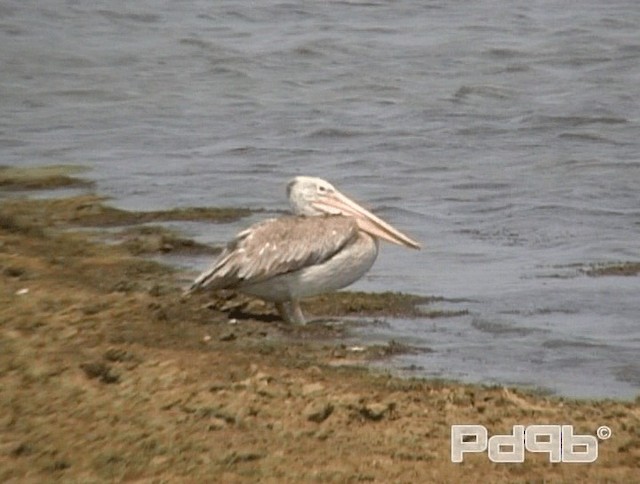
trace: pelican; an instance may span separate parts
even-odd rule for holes
[[[207,287],[213,289],[232,289],[274,303],[283,320],[288,323],[305,324],[305,319],[300,307],[301,299],[346,287],[361,278],[372,266],[377,256],[379,239],[410,248],[419,249],[420,245],[341,193],[327,181],[315,177],[297,176],[287,184],[287,194],[294,215],[264,220],[239,233],[226,247],[211,267],[196,278],[187,293]]]

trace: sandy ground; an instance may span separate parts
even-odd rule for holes
[[[403,350],[395,345],[353,349],[343,342],[349,326],[318,324],[296,329],[281,323],[270,306],[229,293],[181,298],[184,275],[139,256],[154,251],[205,250],[158,231],[126,232],[123,244],[104,244],[94,231],[68,229],[82,224],[102,225],[98,214],[110,212],[95,196],[54,201],[7,198],[0,205],[0,481],[5,482],[408,482],[636,482],[640,473],[640,402],[577,401],[531,394],[514,388],[472,386],[432,380],[402,379],[364,368],[365,361]],[[491,464],[486,453],[467,455],[461,465],[450,462],[450,430],[452,424],[482,424],[491,434],[509,434],[514,424],[573,424],[575,433],[594,435],[601,424],[611,427],[611,438],[599,441],[599,459],[591,464],[549,463],[547,455],[527,453],[523,464]],[[415,314],[421,300],[406,295],[349,293],[313,300],[306,310],[320,316]]]

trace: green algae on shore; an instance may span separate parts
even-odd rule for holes
[[[594,264],[582,270],[582,272],[591,277],[611,276],[637,276],[640,272],[640,262],[633,262],[629,261],[627,262],[601,263]]]
[[[356,317],[379,318],[384,317],[407,318],[443,318],[459,316],[468,314],[467,309],[457,310],[428,309],[424,307],[435,302],[444,301],[444,298],[420,296],[412,294],[388,291],[380,293],[343,290],[337,292],[329,293],[306,299],[301,302],[304,312],[309,315],[310,321],[306,326],[293,327],[292,332],[312,333],[316,332],[314,320],[322,321],[327,318]],[[230,318],[241,319],[253,318],[268,321],[279,319],[273,305],[229,290],[220,290],[210,295],[206,292],[195,295],[191,297],[211,299],[206,305],[227,314]]]
[[[339,291],[318,296],[303,302],[304,309],[316,314],[321,314],[325,316],[381,316],[404,317],[425,317],[429,318],[458,316],[467,314],[466,310],[451,311],[437,309],[429,310],[424,307],[434,302],[443,301],[443,298],[422,296],[390,291],[379,293],[352,291]]]
[[[0,188],[7,190],[43,190],[61,188],[81,188],[90,187],[94,185],[92,181],[72,176],[73,175],[87,171],[87,168],[77,165],[51,165],[47,166],[28,167],[24,168],[20,167],[0,166]]]
[[[104,204],[105,198],[94,195],[81,195],[58,199],[12,199],[4,201],[2,211],[10,212],[17,217],[28,217],[34,224],[49,227],[55,225],[65,225],[91,227],[108,227],[132,225],[156,222],[171,221],[206,221],[220,223],[231,222],[250,215],[253,211],[245,208],[205,207],[180,208],[165,210],[139,212],[124,210]]]
[[[12,199],[4,201],[3,212],[10,212],[13,220],[22,223],[25,216],[29,218],[29,226],[39,225],[45,227],[64,224],[91,227],[103,227],[120,226],[169,221],[190,221],[231,222],[247,216],[256,211],[244,208],[224,207],[190,207],[151,211],[128,211],[105,204],[106,198],[91,193],[59,199]],[[76,177],[71,175],[87,171],[88,167],[77,165],[48,165],[44,166],[22,167],[0,166],[0,189],[18,191],[46,190],[60,188],[86,188],[95,185],[92,181]]]

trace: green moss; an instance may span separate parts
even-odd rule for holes
[[[91,227],[102,227],[132,225],[165,221],[195,221],[230,222],[249,215],[252,210],[240,208],[197,207],[143,212],[129,211],[113,207],[105,204],[105,198],[92,195],[83,195],[59,199],[32,199],[6,200],[3,204],[2,213],[10,214],[14,217],[27,217],[32,224],[45,226],[58,225],[71,225]]]
[[[640,262],[616,262],[610,263],[594,264],[583,270],[585,274],[592,277],[607,276],[637,276],[640,272]]]
[[[418,317],[429,316],[430,312],[421,306],[441,300],[440,298],[420,296],[396,292],[387,292],[377,293],[342,291],[312,298],[304,302],[304,308],[315,314],[322,314],[328,316],[360,315],[373,316]],[[445,315],[446,311],[437,311],[438,316]]]
[[[72,175],[86,171],[85,167],[74,165],[52,165],[48,166],[29,167],[25,168],[0,166],[0,188],[11,190],[36,190],[62,188],[83,187],[93,186],[93,182],[73,176]]]

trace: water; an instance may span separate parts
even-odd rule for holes
[[[353,289],[402,291],[462,299],[454,307],[469,309],[468,316],[430,321],[391,320],[362,330],[367,339],[396,338],[433,351],[400,357],[390,363],[414,375],[431,375],[477,382],[538,386],[568,396],[633,398],[640,390],[640,278],[589,278],[578,268],[599,261],[640,260],[640,36],[640,7],[635,1],[585,2],[418,1],[250,2],[246,1],[102,2],[4,0],[0,6],[0,164],[19,165],[74,163],[91,166],[99,191],[113,197],[115,204],[132,210],[199,205],[226,205],[283,210],[285,180],[296,174],[321,175],[424,243],[421,253],[385,246],[372,272]],[[210,242],[223,242],[247,222],[226,226],[184,225],[191,235]]]

